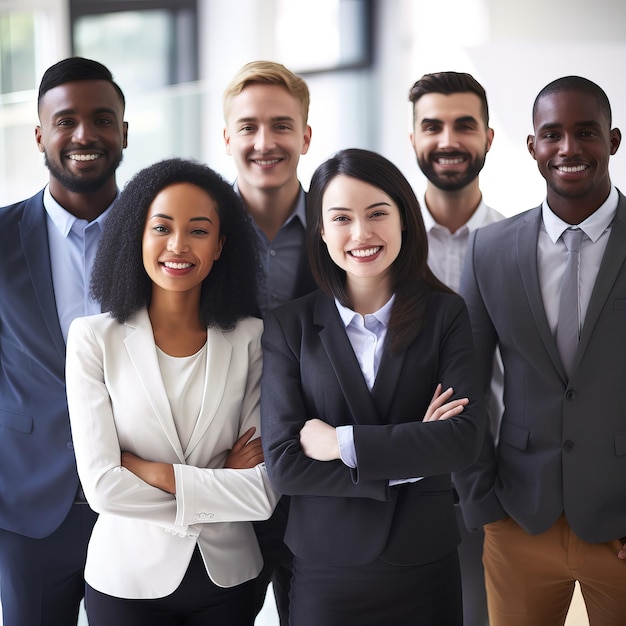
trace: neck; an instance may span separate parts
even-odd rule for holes
[[[372,278],[362,279],[351,277],[347,277],[346,287],[346,291],[351,304],[351,308],[356,312],[362,315],[372,314],[378,310],[388,302],[392,295],[391,282],[390,276],[386,274],[384,276]]]
[[[206,342],[207,332],[206,326],[201,323],[199,312],[199,290],[184,293],[164,291],[153,287],[152,299],[148,311],[153,331],[154,340],[157,346],[166,353],[175,357],[181,357],[190,356],[198,352]]]
[[[55,179],[50,179],[49,187],[52,197],[67,211],[79,219],[84,219],[88,221],[92,221],[102,214],[111,204],[114,200],[117,194],[117,186],[114,178],[97,191],[86,193],[77,193],[68,190],[64,187]]]
[[[461,189],[454,191],[445,191],[438,188],[429,181],[426,188],[425,200],[428,210],[438,224],[444,226],[452,233],[467,223],[478,207],[482,199],[477,177],[475,180]]]
[[[554,192],[549,186],[547,196],[547,201],[550,208],[558,217],[568,224],[575,225],[579,224],[592,215],[607,199],[610,194],[611,188],[611,184],[609,180],[607,185],[592,190],[583,196],[573,197],[565,197]]]
[[[270,189],[263,189],[239,185],[238,189],[247,211],[261,230],[267,236],[268,240],[272,241],[280,229],[291,215],[296,205],[300,191],[300,182],[295,178],[289,185]]]

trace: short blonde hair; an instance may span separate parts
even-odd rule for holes
[[[304,124],[307,125],[310,100],[309,90],[305,81],[281,64],[275,62],[259,60],[247,63],[237,72],[226,88],[223,95],[223,109],[226,122],[230,112],[232,100],[237,96],[248,86],[252,84],[262,84],[282,86],[299,102]]]

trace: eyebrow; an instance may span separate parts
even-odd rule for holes
[[[388,202],[381,201],[381,202],[374,203],[364,208],[364,210],[367,210],[381,206],[390,206],[392,205]],[[352,209],[345,207],[333,207],[328,207],[327,212],[334,211],[352,211]]]
[[[100,114],[107,113],[117,117],[117,110],[107,107],[102,107],[94,110],[92,113],[95,114]],[[67,108],[53,113],[54,117],[69,115],[73,115],[78,114],[77,109]]]
[[[546,122],[538,127],[538,130],[555,129],[561,128],[565,125],[561,122]],[[601,123],[596,120],[590,120],[586,121],[575,122],[574,125],[576,127],[600,127]]]
[[[174,218],[166,214],[159,213],[155,213],[148,218],[150,219],[159,218],[173,221]],[[189,222],[200,221],[206,221],[212,224],[214,223],[210,218],[203,216],[194,217],[190,218]]]
[[[274,122],[289,121],[294,122],[295,118],[288,116],[277,116],[270,118],[270,121]],[[236,119],[236,123],[253,122],[257,122],[259,118],[258,117],[248,116],[249,117],[244,117]]]
[[[469,115],[467,116],[462,116],[454,119],[454,123],[462,123],[469,122],[478,123],[478,120],[473,116]],[[420,123],[422,124],[431,124],[435,123],[442,124],[444,121],[437,118],[423,118]]]

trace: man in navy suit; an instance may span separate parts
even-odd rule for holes
[[[626,623],[626,420],[624,393],[626,354],[626,198],[611,184],[609,162],[620,146],[622,132],[612,126],[611,107],[603,89],[583,77],[567,76],[550,83],[539,92],[533,107],[534,134],[528,136],[527,146],[546,182],[546,199],[539,207],[475,231],[471,236],[460,288],[469,309],[484,390],[488,391],[494,351],[499,346],[504,366],[504,410],[497,444],[489,432],[477,462],[456,476],[467,526],[485,530],[483,558],[491,626],[526,626],[530,624],[564,624],[576,580],[580,585],[591,624],[619,626]]]
[[[87,545],[96,516],[84,500],[77,475],[65,391],[65,341],[69,325],[74,317],[99,312],[99,306],[89,298],[90,271],[107,210],[117,196],[116,171],[127,143],[127,123],[123,120],[125,104],[122,92],[105,65],[75,56],[56,63],[43,74],[38,97],[39,124],[35,131],[36,142],[50,174],[49,184],[32,198],[0,209],[0,408],[0,598],[6,626],[68,626],[77,622],[79,605],[84,593],[83,571]]]

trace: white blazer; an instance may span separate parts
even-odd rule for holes
[[[252,318],[241,320],[231,332],[209,327],[207,341],[206,391],[198,421],[186,449],[181,446],[160,372],[150,319],[145,308],[122,325],[108,314],[79,318],[71,324],[67,345],[66,381],[71,425],[79,477],[89,504],[99,515],[89,545],[85,574],[86,581],[96,590],[119,598],[156,598],[171,594],[181,583],[197,543],[209,575],[218,586],[230,587],[254,578],[261,570],[262,560],[251,521],[268,519],[279,497],[269,484],[264,463],[247,470],[223,469],[224,462],[236,439],[252,425],[260,436],[259,411],[259,386],[262,367],[260,340],[262,321]],[[176,484],[176,496],[151,486],[120,465],[120,451],[129,451],[147,460],[174,464]]]

